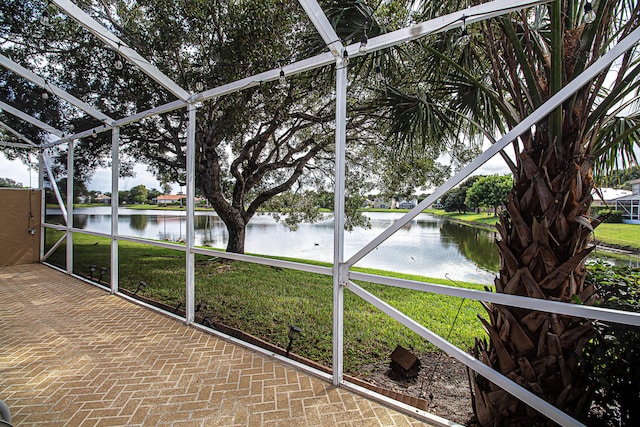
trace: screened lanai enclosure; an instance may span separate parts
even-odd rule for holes
[[[265,328],[285,330],[282,339],[258,349],[345,387],[375,396],[344,374],[370,351],[386,351],[363,342],[357,331],[367,328],[367,318],[352,315],[354,305],[385,314],[387,327],[407,337],[406,346],[432,346],[463,363],[473,374],[474,407],[481,423],[505,424],[516,406],[562,425],[584,425],[565,409],[573,397],[569,352],[588,341],[591,319],[639,328],[640,314],[592,305],[593,288],[582,284],[588,236],[600,219],[587,218],[594,151],[603,152],[594,142],[596,133],[608,130],[605,120],[627,110],[637,117],[638,7],[634,2],[506,0],[459,2],[338,1],[79,2],[53,0],[13,2],[3,5],[2,99],[2,150],[13,158],[37,159],[43,193],[41,262],[217,335],[226,321],[243,329],[243,301],[254,297],[256,277],[224,275],[234,266],[260,265],[263,279],[283,284],[270,290],[283,302],[293,286],[310,288],[328,277],[321,302],[316,294],[287,302],[300,317],[287,318],[273,305],[260,308],[274,318]],[[503,156],[517,178],[499,230],[500,271],[494,289],[483,290],[359,272],[357,263],[497,154]],[[258,211],[277,211],[294,222],[306,220],[308,189],[328,189],[333,205],[333,265],[327,266],[244,253],[246,226]],[[138,162],[143,164],[165,183],[179,183],[185,190],[186,216],[183,242],[141,239],[120,233],[119,182]],[[412,185],[439,184],[424,200],[354,254],[345,254],[345,228],[359,225],[353,202],[373,174],[391,171]],[[490,318],[473,354],[453,342],[449,328],[455,319],[444,319],[438,333],[404,313],[387,290],[397,289],[485,304]],[[77,226],[74,205],[78,187],[99,167],[111,170],[110,233],[87,231]],[[212,205],[229,233],[226,251],[195,244],[196,197]],[[330,360],[309,352],[308,359],[287,357],[300,329],[310,348],[328,348]],[[475,90],[494,77],[517,82],[509,96],[497,89]],[[435,93],[426,71],[445,71],[458,75]],[[487,62],[486,75],[475,75],[466,69],[474,60]],[[639,128],[631,119],[621,129],[632,141]],[[428,173],[414,165],[401,167],[409,156],[431,166]],[[171,282],[160,298],[148,291],[161,281]],[[329,329],[315,326],[319,311],[332,320]],[[424,318],[439,318],[438,308],[424,303]],[[451,174],[437,161],[448,156],[456,164]],[[542,60],[540,68],[517,66],[532,57]],[[578,115],[587,110],[603,114],[580,123]],[[558,393],[551,401],[542,387],[554,383]],[[62,216],[55,222],[47,211],[55,202]],[[552,163],[569,174],[554,180]],[[462,109],[464,98],[474,98],[474,108]],[[536,143],[556,129],[562,136]],[[549,384],[538,380],[557,368]],[[611,28],[596,30],[603,20],[611,20]],[[576,54],[562,58],[559,45]],[[526,212],[532,199],[540,214]],[[407,409],[428,419],[424,408]],[[469,42],[483,48],[482,55],[467,46]],[[515,315],[531,329],[511,322]],[[477,150],[484,140],[492,144],[484,151]],[[611,81],[610,69],[623,71]],[[573,136],[581,143],[562,145]],[[502,50],[509,42],[521,49]],[[550,23],[562,21],[560,33]],[[216,317],[222,305],[229,313]],[[431,143],[440,134],[446,142]]]

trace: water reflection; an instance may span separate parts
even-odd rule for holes
[[[129,217],[130,220],[129,225],[131,229],[139,231],[144,231],[147,227],[149,217],[145,215],[133,215]],[[151,217],[151,220],[157,222],[157,218],[155,218]]]
[[[498,263],[493,234],[485,231],[453,224],[444,219],[422,214],[402,228],[377,249],[373,251],[355,265],[359,266],[433,277],[451,276],[455,279],[491,284]],[[293,232],[267,215],[257,215],[247,227],[245,250],[251,253],[333,262],[333,219],[329,215],[322,221],[312,224],[301,223],[297,231]],[[139,211],[121,208],[118,220],[118,230],[120,235],[184,243],[186,236],[186,216],[184,212],[168,211]],[[401,213],[369,213],[371,229],[358,229],[345,233],[345,255],[347,259],[376,237],[404,214]],[[228,240],[228,234],[223,222],[217,215],[209,212],[197,212],[194,220],[196,245],[225,248]],[[74,227],[109,234],[111,225],[110,207],[77,209],[74,214]],[[60,212],[52,209],[46,216],[50,221],[57,219],[53,214]]]
[[[80,214],[76,215],[74,213],[73,220],[73,227],[80,229],[86,229],[89,222],[89,215]]]
[[[455,244],[463,255],[471,260],[480,267],[486,270],[496,272],[499,268],[499,257],[495,243],[496,239],[496,232],[468,226],[462,224],[445,221],[440,224],[440,231],[441,239],[449,240]]]

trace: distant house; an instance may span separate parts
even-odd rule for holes
[[[591,206],[597,210],[599,210],[599,208],[608,206],[613,208],[615,205],[615,200],[619,198],[631,195],[632,193],[631,191],[618,189],[608,188],[594,188],[592,191],[593,202],[592,202]]]
[[[397,208],[400,209],[412,209],[416,207],[418,201],[414,200],[409,201],[405,200],[401,200],[398,204]]]
[[[175,195],[169,194],[165,194],[159,196],[153,200],[155,204],[160,205],[166,205],[179,203],[182,207],[186,200],[186,195],[182,194]]]
[[[372,203],[372,207],[375,209],[389,209],[390,205],[389,201],[386,199],[382,197],[375,197]]]
[[[93,202],[95,203],[110,204],[111,202],[111,197],[103,194],[99,194],[93,198]]]
[[[640,224],[640,179],[630,181],[632,188],[632,194],[624,196],[615,199],[615,209],[623,212],[623,222],[629,224]]]

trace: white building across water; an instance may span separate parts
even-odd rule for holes
[[[629,224],[640,224],[640,178],[635,180],[631,181],[632,189],[632,194],[615,199],[616,210],[623,211],[623,222]]]

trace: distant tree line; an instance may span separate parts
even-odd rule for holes
[[[22,183],[20,183],[12,179],[8,178],[0,177],[0,187],[7,188],[23,188],[23,187]]]
[[[118,192],[118,200],[119,204],[151,204],[159,195],[166,194],[156,189],[147,189],[146,186],[141,184],[133,187],[128,190],[122,190]],[[98,196],[102,195],[110,197],[113,195],[109,192],[104,193],[94,190],[88,190],[83,182],[74,182],[73,197],[75,203],[96,203]],[[66,202],[66,197],[67,181],[65,177],[57,181],[58,188],[62,197]],[[15,186],[19,187],[22,185],[12,180],[5,178],[0,178],[0,187],[11,186]],[[46,203],[53,204],[57,203],[55,195],[53,191],[47,191],[46,196]],[[7,185],[13,183],[14,185]]]

